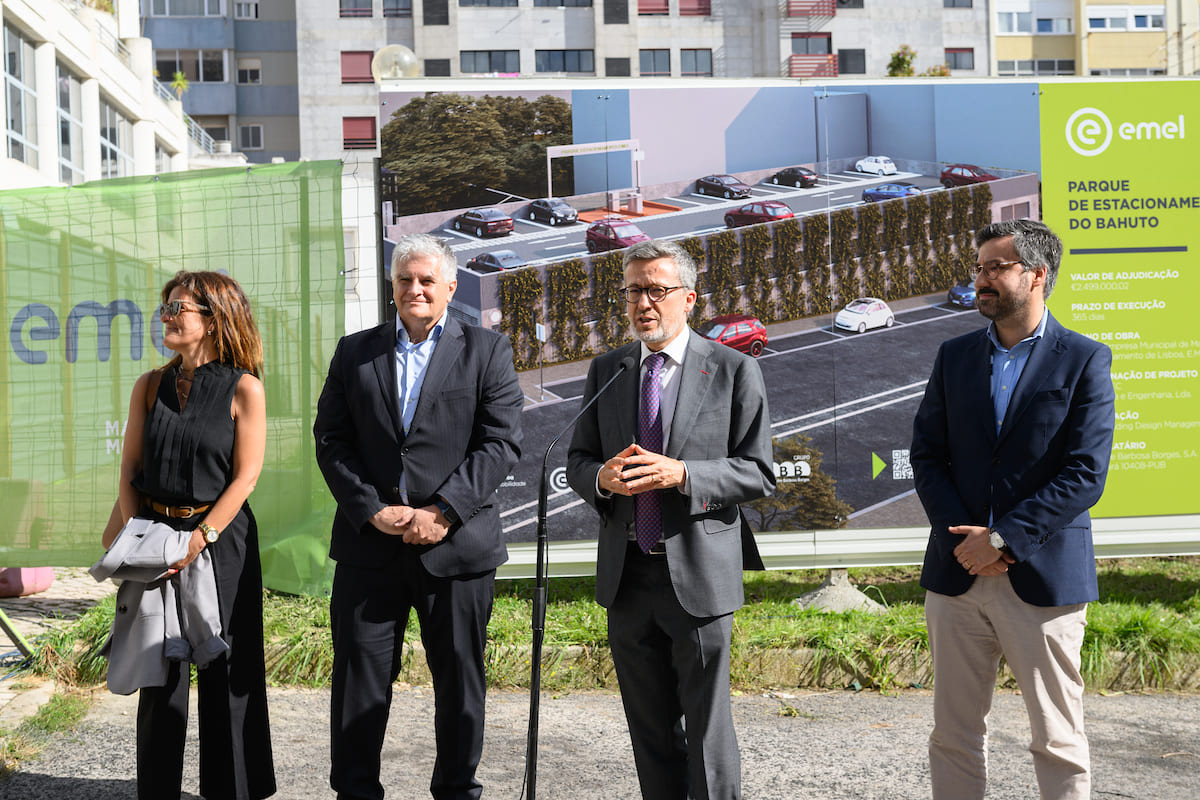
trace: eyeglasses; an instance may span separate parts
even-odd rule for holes
[[[189,303],[179,300],[173,300],[166,303],[160,304],[157,309],[158,316],[178,317],[183,311],[196,311],[207,314],[211,310],[206,306]]]
[[[643,287],[624,287],[618,290],[619,293],[626,303],[634,304],[639,302],[644,292],[651,302],[660,302],[671,292],[685,287],[679,286],[664,287],[660,286]]]
[[[1018,264],[1025,264],[1020,260],[1014,260],[1010,261],[1003,261],[991,262],[985,265],[975,264],[971,271],[971,276],[976,279],[980,274],[984,274],[990,281],[995,279],[1010,266]]]

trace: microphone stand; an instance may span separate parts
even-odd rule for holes
[[[616,372],[583,406],[571,421],[550,443],[545,450],[539,484],[535,584],[532,613],[532,642],[529,716],[526,759],[526,783],[528,800],[536,800],[536,779],[542,652],[547,604],[547,569],[546,558],[548,550],[547,520],[549,459],[551,450],[558,442],[614,383],[624,372],[634,366],[635,360],[631,357],[626,357],[621,362]]]

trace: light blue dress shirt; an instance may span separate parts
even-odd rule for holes
[[[995,331],[994,323],[990,323],[987,329],[987,334],[992,343],[991,370],[991,391],[993,403],[996,432],[1000,431],[1013,393],[1023,372],[1035,344],[1043,337],[1048,317],[1045,310],[1041,319],[1033,334],[1019,342],[1010,349],[1004,347],[1000,342]]]
[[[418,403],[427,369],[444,327],[449,312],[444,312],[441,318],[423,341],[413,344],[402,322],[397,316],[396,324],[397,330],[395,356],[396,360],[397,392],[403,430],[408,433]],[[408,502],[405,476],[402,470],[399,483],[401,496],[406,504]]]

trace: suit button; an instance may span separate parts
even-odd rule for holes
[[[122,603],[117,609],[118,613],[126,613],[128,609],[126,605]]]
[[[393,486],[391,490],[392,490],[393,494],[398,495],[400,494],[400,488],[398,484],[394,486]]]

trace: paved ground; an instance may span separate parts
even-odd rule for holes
[[[834,691],[782,693],[734,697],[735,717],[742,752],[744,793],[747,798],[826,798],[908,800],[930,796],[925,748],[931,722],[931,693],[911,690],[895,695]],[[1143,798],[1147,800],[1195,800],[1200,788],[1200,694],[1088,695],[1087,721],[1094,759],[1094,798]],[[621,800],[638,797],[620,698],[609,692],[543,696],[540,718],[537,796],[548,798],[599,798]],[[99,689],[98,702],[78,729],[57,738],[37,759],[23,764],[20,772],[0,784],[0,800],[120,800],[133,798],[135,697],[118,697]],[[328,785],[328,690],[271,689],[270,705],[279,799],[333,800]],[[424,798],[432,765],[431,742],[432,696],[426,688],[402,687],[396,692],[384,761],[384,780],[390,798]],[[521,797],[529,707],[528,692],[491,692],[481,777],[487,798]],[[1020,695],[1000,692],[992,712],[990,800],[1026,800],[1038,796],[1027,747],[1028,727]],[[55,586],[41,596],[0,601],[23,635],[31,636],[60,619],[79,614],[113,587],[96,583],[82,570],[59,570]],[[46,696],[46,688],[14,690],[11,678],[0,680],[0,726],[8,725]],[[198,798],[195,718],[192,714],[183,799]]]
[[[931,695],[921,690],[893,696],[839,691],[735,698],[735,714],[743,758],[744,795],[748,798],[826,798],[906,800],[929,797],[925,745],[930,725]],[[1095,772],[1094,798],[1195,799],[1200,772],[1200,696],[1165,695],[1088,696],[1087,709]],[[598,798],[624,800],[638,797],[623,715],[617,695],[596,692],[544,698],[540,720],[537,796],[545,798]],[[115,800],[133,797],[135,698],[106,696],[77,731],[60,738],[37,759],[0,786],[0,797],[15,800]],[[328,692],[324,690],[271,690],[270,701],[279,798],[329,800],[327,740]],[[425,798],[431,767],[431,693],[408,687],[396,693],[384,761],[384,781],[390,798]],[[489,695],[489,717],[481,773],[486,798],[520,798],[528,716],[528,693],[495,691]],[[1028,728],[1020,695],[1001,693],[992,712],[992,778],[989,800],[1027,800],[1038,796],[1026,747]],[[197,753],[189,746],[183,798],[196,800]]]

